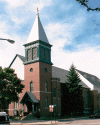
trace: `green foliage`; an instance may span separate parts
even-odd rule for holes
[[[66,93],[67,97],[67,104],[68,106],[67,107],[69,111],[67,111],[71,113],[82,112],[83,110],[83,103],[84,105],[83,101],[82,90],[82,86],[78,84],[81,82],[81,81],[78,74],[75,69],[74,65],[72,65],[70,69],[69,74],[67,77],[67,83],[66,81],[67,91],[67,95]]]
[[[3,109],[9,104],[12,102],[16,102],[15,101],[17,102],[19,98],[18,94],[21,93],[24,87],[25,86],[21,84],[21,81],[14,72],[14,70],[9,68],[4,68],[3,70],[1,66],[0,68],[0,105],[2,108]]]
[[[80,3],[82,3],[80,4],[86,7],[87,7],[87,11],[91,11],[89,10],[96,11],[100,11],[100,8],[98,7],[94,9],[88,6],[88,4],[89,0],[75,0]]]
[[[20,117],[22,113],[22,109],[19,109],[18,112],[18,113]]]

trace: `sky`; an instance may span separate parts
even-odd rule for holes
[[[22,0],[0,0],[0,38],[3,38],[15,40],[15,44],[11,44],[6,41],[0,40],[0,64],[3,68],[8,67],[14,58],[16,54],[23,55],[24,57],[25,53],[25,49],[23,45],[26,43],[32,27],[35,20],[37,8],[38,6],[39,12],[39,16],[45,31],[50,44],[54,46],[52,46],[51,58],[53,65],[64,69],[69,70],[70,67],[73,63],[76,68],[77,69],[91,74],[96,76],[100,78],[100,12],[94,11],[87,11],[86,7],[83,6],[75,0]],[[92,7],[93,8],[99,7],[100,5],[100,1],[98,0],[89,0],[89,1],[88,5]]]

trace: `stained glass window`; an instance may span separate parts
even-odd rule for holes
[[[45,92],[48,92],[48,84],[49,83],[45,82]]]

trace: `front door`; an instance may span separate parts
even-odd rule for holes
[[[32,112],[32,103],[29,101],[28,100],[27,105],[28,113]]]

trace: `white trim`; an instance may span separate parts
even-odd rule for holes
[[[19,108],[17,109],[4,109],[7,110],[19,110]]]
[[[40,91],[33,91],[33,93],[38,92],[50,94],[48,93],[53,93],[51,92]]]
[[[94,85],[91,83],[85,78],[77,71],[75,72],[78,72],[80,78],[84,83],[85,84],[92,90],[94,90]]]

